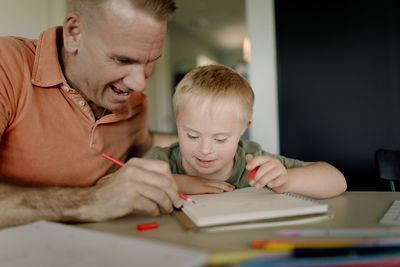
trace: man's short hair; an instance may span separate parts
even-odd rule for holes
[[[176,6],[174,0],[123,0],[129,2],[135,7],[143,10],[151,14],[160,19],[164,20],[171,16],[175,12]],[[89,14],[98,7],[105,2],[110,1],[121,1],[119,0],[68,0],[68,7],[70,12],[76,12],[82,15]]]

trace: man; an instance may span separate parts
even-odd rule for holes
[[[175,6],[173,0],[70,0],[71,11],[66,17],[63,27],[53,28],[43,32],[37,41],[20,38],[0,37],[0,208],[1,214],[0,227],[23,224],[42,219],[57,221],[89,222],[109,220],[131,214],[143,213],[153,215],[172,211],[173,207],[180,207],[182,203],[177,194],[177,186],[166,163],[160,161],[132,158],[121,168],[101,157],[103,151],[125,161],[129,153],[139,156],[152,145],[147,126],[147,100],[145,94],[146,80],[152,71],[155,60],[160,57],[167,24],[166,19],[173,13]]]

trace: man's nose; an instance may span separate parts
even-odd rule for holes
[[[137,65],[132,66],[127,74],[123,79],[123,82],[125,86],[131,90],[138,92],[143,92],[146,88],[146,80],[148,76],[147,74],[146,76],[146,69],[145,65],[141,64],[137,64]]]

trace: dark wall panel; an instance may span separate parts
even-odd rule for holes
[[[345,174],[350,190],[389,190],[387,182],[378,179],[374,164],[374,152],[379,148],[400,149],[400,1],[366,1],[344,0],[340,1],[292,0],[275,0],[276,16],[278,79],[279,111],[281,146],[281,154],[310,161],[323,160],[335,165]]]

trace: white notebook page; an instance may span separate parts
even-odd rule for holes
[[[291,194],[278,194],[267,188],[258,189],[251,187],[237,189],[232,192],[226,192],[219,194],[192,195],[189,197],[197,203],[193,204],[189,202],[185,202],[183,210],[190,219],[198,226],[209,226],[265,219],[280,218],[301,215],[318,214],[328,212],[328,204],[313,199]]]

